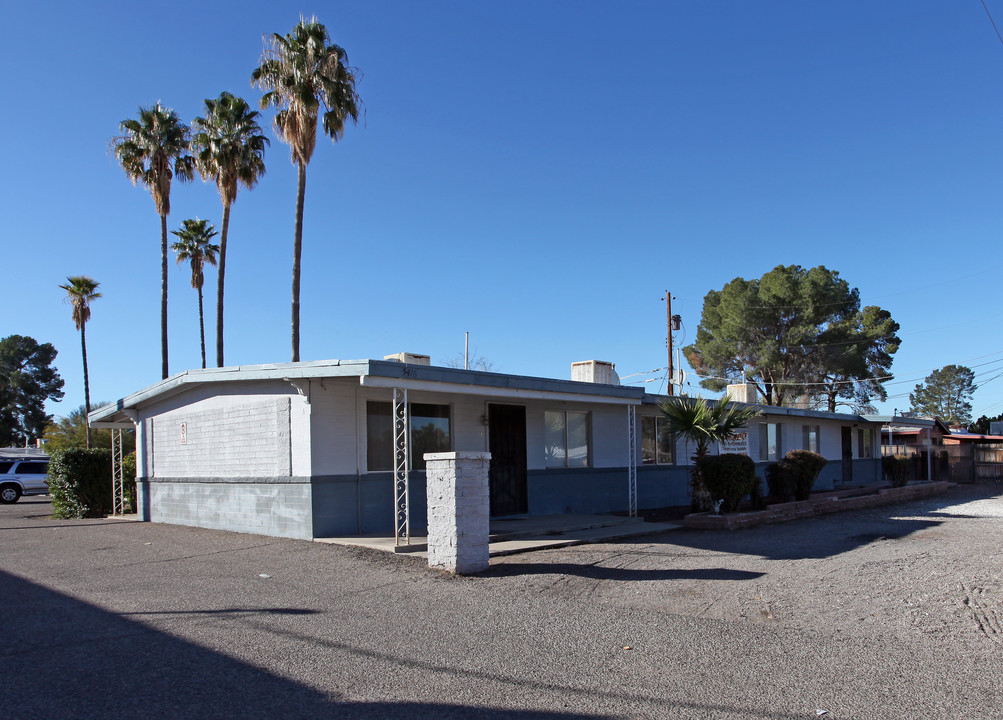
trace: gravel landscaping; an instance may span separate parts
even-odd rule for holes
[[[0,597],[8,610],[0,650],[0,677],[5,678],[4,718],[585,718],[1000,718],[1003,693],[1003,488],[963,486],[924,500],[735,531],[678,531],[622,542],[572,547],[493,559],[490,571],[479,577],[454,577],[430,571],[416,558],[322,544],[118,520],[53,521],[44,499],[28,498],[0,510]]]

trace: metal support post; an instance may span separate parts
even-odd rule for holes
[[[636,418],[635,407],[631,405],[628,408],[628,474],[629,496],[629,517],[637,517],[637,457],[636,434]]]
[[[397,545],[410,544],[409,531],[408,468],[409,418],[406,388],[393,388],[394,444],[394,495],[395,541]]]
[[[122,430],[117,427],[111,430],[112,442],[112,473],[113,515],[125,515],[124,476]]]

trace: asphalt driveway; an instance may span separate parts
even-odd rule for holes
[[[961,487],[944,496],[907,504],[733,532],[675,532],[622,542],[544,551],[495,559],[486,575],[463,579],[432,572],[417,559],[331,545],[119,520],[54,521],[44,497],[0,507],[0,681],[0,716],[7,718],[669,718],[809,718],[929,718],[1003,718],[1003,489]]]

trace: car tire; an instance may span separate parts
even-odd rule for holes
[[[22,495],[21,488],[17,485],[9,482],[8,484],[0,485],[0,503],[5,504],[9,504],[16,503]]]

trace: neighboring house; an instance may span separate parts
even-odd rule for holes
[[[671,442],[657,404],[665,398],[647,394],[642,388],[429,366],[422,356],[406,356],[422,363],[375,360],[309,362],[196,370],[181,373],[89,414],[93,426],[136,427],[138,503],[140,519],[288,537],[315,538],[377,533],[393,535],[398,519],[394,487],[407,485],[411,534],[421,535],[426,521],[423,453],[449,451],[489,451],[492,516],[624,512],[630,509],[689,505],[689,446]],[[816,488],[876,483],[880,480],[877,423],[860,416],[761,406],[763,414],[731,448],[748,453],[762,466],[794,448],[814,449],[829,459]],[[590,376],[616,382],[615,373],[598,371]],[[407,464],[401,449],[407,439]]]
[[[881,435],[882,454],[909,454],[919,448],[924,448],[928,446],[945,444],[945,438],[951,435],[951,430],[947,425],[937,418],[916,418],[897,416],[880,416],[874,415],[867,418],[882,422]]]
[[[964,429],[952,429],[950,435],[942,438],[943,445],[969,445],[977,443],[1003,443],[1003,435],[998,435],[971,433]]]

